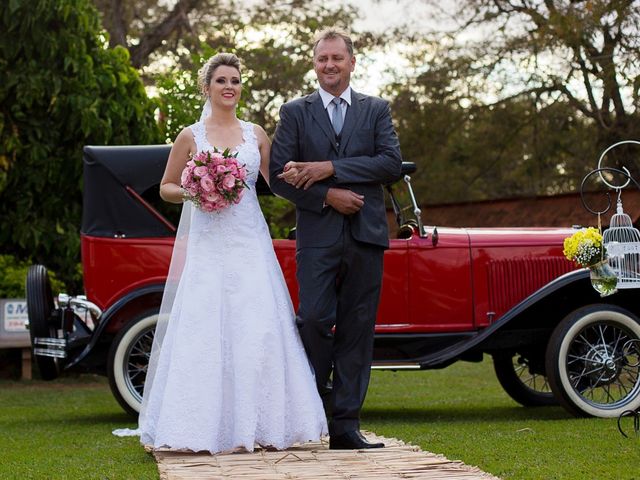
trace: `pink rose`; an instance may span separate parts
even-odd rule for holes
[[[217,203],[221,200],[222,200],[222,196],[216,192],[212,192],[205,195],[205,198],[208,202]]]
[[[224,161],[224,159],[223,155],[219,152],[213,152],[215,153],[211,153],[211,157],[214,162],[219,163],[223,161]]]
[[[210,192],[215,189],[215,185],[213,179],[208,175],[204,175],[200,180],[200,184],[205,192]]]
[[[198,176],[199,177],[203,177],[208,174],[208,170],[206,166],[199,166],[194,168],[194,174]]]
[[[232,190],[235,185],[236,179],[233,175],[229,174],[227,174],[224,178],[222,184],[224,189],[228,190]]]
[[[215,206],[213,204],[207,203],[202,203],[201,205],[201,209],[206,212],[211,212],[215,210]]]
[[[245,167],[240,167],[238,170],[237,174],[237,178],[241,180],[245,180],[247,175],[247,171]]]
[[[181,178],[181,185],[183,186],[187,185],[188,182],[190,178],[190,174],[189,170],[185,168],[182,173]]]
[[[216,168],[216,173],[221,174],[226,173],[227,169],[228,168],[224,165],[218,165]]]
[[[190,185],[187,189],[188,193],[193,197],[195,197],[199,194],[197,185]]]
[[[195,167],[195,163],[193,159],[192,159],[188,161],[186,165],[188,166],[186,167]]]

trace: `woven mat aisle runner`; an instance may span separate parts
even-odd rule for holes
[[[466,465],[459,461],[451,461],[440,455],[422,451],[419,447],[408,445],[398,439],[381,437],[365,431],[366,437],[371,441],[383,441],[386,445],[385,449],[329,451],[327,442],[309,443],[292,447],[286,451],[257,450],[252,453],[228,453],[213,455],[202,453],[163,451],[154,452],[161,480],[206,479],[212,480],[223,479],[274,480],[294,479],[309,480],[374,479],[429,479],[464,480],[475,479],[484,480],[499,479],[474,467]]]

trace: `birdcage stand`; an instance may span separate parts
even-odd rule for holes
[[[591,176],[597,174],[602,182],[610,189],[617,193],[616,212],[611,218],[609,227],[603,234],[603,244],[606,250],[609,264],[618,278],[617,289],[631,289],[640,287],[640,233],[633,225],[631,218],[624,211],[622,201],[622,190],[632,183],[640,190],[640,185],[632,176],[629,170],[624,165],[621,169],[610,167],[603,167],[602,163],[606,154],[614,148],[626,144],[640,145],[640,141],[628,140],[611,145],[601,155],[596,169],[588,173],[583,179],[580,190],[582,204],[590,212],[598,216],[598,227],[601,228],[600,217],[611,209],[611,196],[606,191],[607,203],[605,210],[594,210],[587,205],[584,194],[584,188]],[[633,431],[637,437],[640,433],[640,409],[626,410],[618,418],[617,426],[620,432],[624,437],[628,437],[622,423],[631,422]],[[640,340],[631,340],[623,344],[621,354],[626,358],[637,358],[640,351]],[[620,176],[626,180],[620,185],[614,185],[605,178],[606,173]],[[640,367],[640,363],[636,362],[630,367]]]
[[[640,184],[633,178],[628,169],[624,166],[620,169],[611,167],[603,167],[602,163],[606,154],[614,148],[624,144],[633,144],[640,145],[640,141],[626,140],[612,145],[603,151],[599,159],[597,168],[586,175],[581,183],[581,199],[584,207],[590,212],[598,216],[598,226],[601,230],[600,219],[601,215],[609,211],[611,207],[611,199],[609,193],[606,193],[608,204],[604,210],[600,211],[594,210],[587,205],[584,195],[584,188],[588,180],[592,175],[597,174],[602,182],[610,189],[617,193],[616,212],[611,218],[609,227],[603,234],[603,244],[606,250],[609,265],[615,273],[618,280],[617,285],[618,289],[640,288],[640,232],[633,225],[631,218],[624,211],[622,201],[622,190],[633,182],[640,190]],[[614,185],[604,177],[603,173],[618,174],[627,180],[621,185]]]

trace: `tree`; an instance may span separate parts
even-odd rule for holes
[[[46,264],[54,269],[65,282],[78,282],[79,236],[82,202],[82,149],[84,145],[144,144],[159,142],[159,133],[154,117],[155,105],[147,97],[138,74],[130,65],[128,53],[124,48],[108,48],[97,12],[87,0],[13,0],[3,7],[0,32],[0,139],[2,146],[1,166],[5,179],[0,188],[0,242],[4,253]]]
[[[242,116],[264,127],[267,132],[274,132],[279,106],[287,100],[311,91],[315,88],[315,78],[308,75],[312,68],[311,59],[312,38],[316,31],[324,26],[335,25],[347,28],[353,20],[354,10],[346,8],[330,9],[321,3],[307,2],[293,10],[290,4],[274,0],[266,0],[262,5],[254,7],[249,18],[237,15],[217,24],[211,23],[207,30],[202,31],[203,42],[191,48],[189,52],[175,59],[175,65],[163,72],[149,74],[158,89],[161,109],[161,124],[165,129],[167,141],[171,141],[182,128],[197,119],[203,100],[197,89],[197,71],[209,57],[220,51],[228,51],[237,54],[242,61],[243,81]],[[366,35],[363,39],[364,47],[372,42]]]
[[[413,79],[408,79],[388,87],[404,160],[415,162],[419,168],[413,176],[415,188],[424,194],[420,196],[423,202],[434,203],[554,194],[574,189],[585,171],[585,159],[594,153],[589,141],[593,136],[594,129],[564,101],[541,106],[535,96],[519,97],[488,105],[475,98],[469,92],[455,87],[460,68],[434,68]]]
[[[547,105],[557,101],[565,102],[578,114],[591,122],[596,132],[596,146],[600,151],[614,142],[640,136],[640,21],[640,1],[634,0],[458,0],[456,10],[450,21],[455,19],[457,26],[448,34],[467,39],[467,44],[459,44],[459,51],[468,57],[469,65],[486,80],[487,92],[501,99],[535,95],[541,103]]]
[[[281,34],[289,35],[303,32],[296,32],[295,26],[305,27],[310,26],[342,24],[346,13],[353,8],[342,6],[327,7],[322,1],[285,0],[273,0],[245,5],[240,2],[217,0],[178,0],[168,5],[149,0],[136,0],[125,2],[121,0],[93,0],[102,15],[102,22],[110,37],[110,46],[121,45],[130,51],[132,65],[138,69],[153,64],[154,59],[172,57],[197,52],[204,37],[208,43],[215,38],[226,37],[238,40],[248,28],[255,32],[268,23],[279,28]],[[316,11],[320,16],[316,19],[309,15]]]
[[[161,54],[171,50],[175,50],[182,44],[187,43],[187,47],[197,40],[198,27],[203,25],[198,20],[198,12],[209,11],[216,12],[223,19],[229,11],[229,6],[223,6],[221,1],[195,0],[178,0],[171,6],[160,4],[156,1],[140,0],[123,2],[122,0],[94,0],[95,4],[102,14],[103,24],[110,35],[110,47],[122,46],[128,49],[131,57],[131,62],[134,67],[139,68],[148,64],[153,53]]]
[[[411,68],[388,88],[388,95],[394,98],[393,107],[405,159],[417,161],[420,168],[414,176],[418,185],[423,187],[429,202],[439,202],[560,193],[577,189],[585,173],[595,167],[600,153],[610,144],[626,138],[638,138],[640,131],[638,104],[640,83],[638,54],[640,49],[638,1],[488,0],[460,0],[444,3],[427,1],[438,15],[435,29],[405,35]],[[624,163],[639,175],[631,160],[637,158],[638,148],[614,150],[608,157],[607,165]]]

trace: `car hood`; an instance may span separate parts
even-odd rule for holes
[[[570,236],[576,231],[571,228],[549,228],[532,227],[528,228],[467,228],[466,231],[469,237],[471,247],[488,246],[495,246],[550,245],[562,245],[565,238]]]

